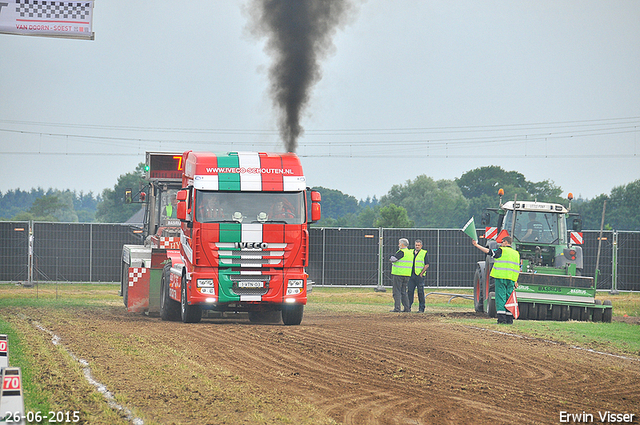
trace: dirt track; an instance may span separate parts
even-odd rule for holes
[[[214,405],[225,400],[206,390],[223,369],[230,381],[239,379],[251,386],[255,393],[271,400],[296,398],[315,407],[320,418],[325,415],[342,424],[519,423],[560,423],[560,411],[592,414],[599,424],[598,412],[635,413],[635,424],[640,413],[640,361],[584,351],[559,344],[442,322],[440,315],[402,314],[340,314],[306,313],[301,326],[255,325],[244,319],[204,319],[202,323],[189,325],[136,315],[114,308],[97,312],[87,310],[66,320],[50,321],[43,317],[41,322],[59,336],[68,349],[91,363],[94,374],[117,396],[124,398],[129,408],[158,423],[252,423],[245,420],[234,422],[232,414],[222,420]]]

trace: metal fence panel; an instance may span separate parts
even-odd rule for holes
[[[57,223],[35,222],[33,226],[34,244],[34,270],[33,275],[35,281],[68,281],[85,282],[91,280],[90,267],[90,224],[70,223]]]
[[[29,222],[0,222],[0,281],[23,281],[28,280],[28,258]]]
[[[638,256],[640,252],[640,232],[624,232],[618,232],[617,243],[617,251],[616,255],[617,259],[617,281],[615,287],[618,290],[627,290],[640,291],[640,262]]]
[[[484,255],[471,245],[469,238],[458,229],[392,229],[358,228],[310,228],[309,233],[310,244],[308,274],[316,284],[340,286],[353,285],[362,286],[391,285],[391,263],[387,260],[398,248],[398,238],[407,238],[412,246],[416,239],[421,239],[428,252],[430,267],[425,280],[426,285],[433,287],[471,287],[477,262],[484,259]],[[135,226],[120,224],[66,223],[49,223],[38,222],[30,224],[33,234],[33,280],[38,281],[102,282],[119,282],[121,253],[123,244],[141,244],[140,234],[134,233]],[[640,232],[626,232],[606,231],[598,241],[599,231],[583,231],[584,276],[594,276],[600,241],[600,251],[598,289],[612,289],[640,291]],[[29,222],[0,222],[0,281],[25,281],[29,275]]]
[[[604,231],[602,235],[602,241],[598,240],[600,233],[599,231],[583,231],[583,239],[584,243],[582,244],[584,268],[583,269],[583,275],[593,277],[595,274],[598,252],[598,244],[601,243],[600,250],[600,258],[598,267],[600,271],[597,284],[597,289],[610,289],[612,286],[612,281],[611,279],[613,267],[612,260],[612,250],[613,232],[609,231]]]
[[[91,264],[91,282],[116,282],[120,281],[122,249],[124,244],[141,244],[142,242],[138,234],[133,234],[134,227],[127,225],[99,224],[93,224],[91,230],[91,243],[92,247]]]

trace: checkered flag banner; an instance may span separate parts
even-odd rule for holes
[[[0,0],[0,34],[29,35],[66,38],[94,39],[92,24],[94,1],[61,1],[39,0]]]

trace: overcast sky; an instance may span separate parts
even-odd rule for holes
[[[314,87],[301,125],[305,128],[298,147],[309,185],[336,189],[360,199],[386,194],[391,187],[424,174],[435,179],[453,179],[474,168],[493,165],[522,173],[530,181],[550,180],[567,192],[589,199],[640,178],[640,1],[445,1],[373,0],[359,3],[353,16],[333,37],[334,50],[322,63],[322,78]],[[268,94],[270,57],[264,52],[265,40],[250,35],[245,1],[142,2],[117,0],[97,0],[93,14],[94,41],[8,35],[0,34],[0,191],[37,187],[99,192],[114,186],[120,175],[134,170],[146,151],[282,151],[275,112]]]

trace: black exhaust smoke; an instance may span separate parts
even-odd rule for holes
[[[302,114],[309,102],[311,89],[322,78],[320,62],[334,49],[332,38],[338,28],[342,26],[352,10],[351,2],[347,0],[252,0],[248,10],[252,19],[250,29],[255,36],[267,38],[266,50],[274,61],[269,70],[271,98],[278,113],[278,125],[281,137],[287,151],[295,153],[298,137],[304,132],[300,122]]]

